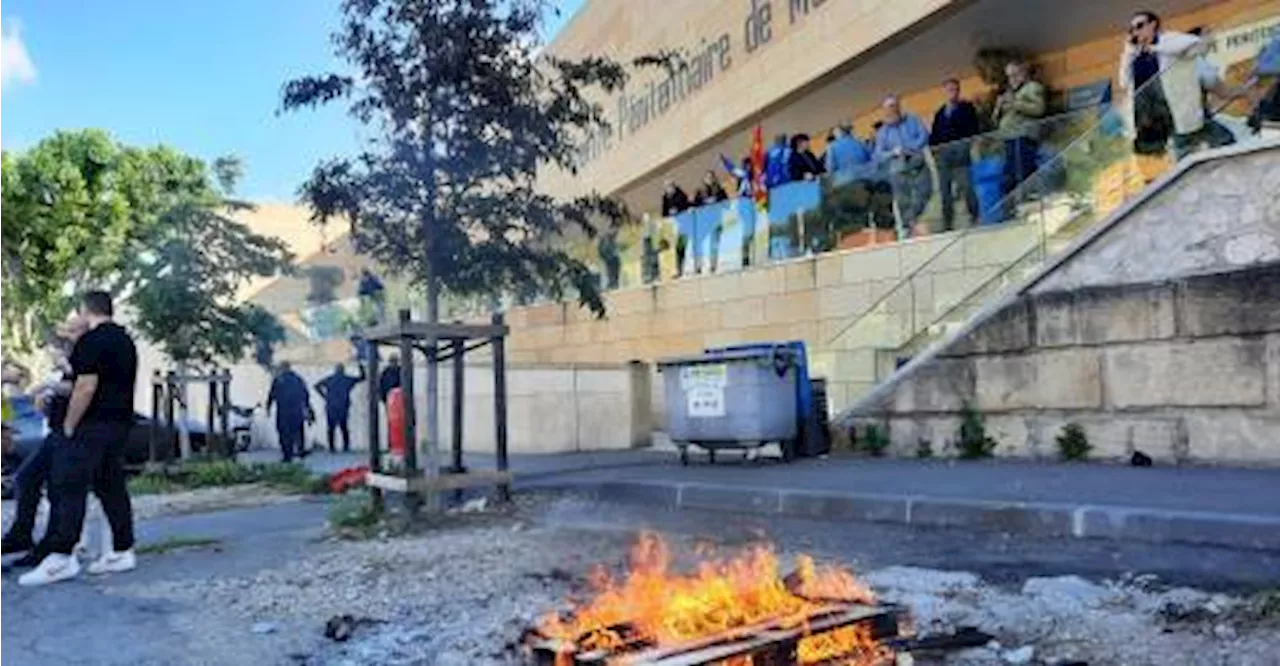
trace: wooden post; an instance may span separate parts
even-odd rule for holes
[[[368,414],[368,430],[369,468],[372,473],[381,473],[380,434],[379,421],[380,411],[379,362],[376,344],[370,342],[367,347],[368,353],[366,378],[366,384],[368,392],[367,404]],[[371,496],[377,511],[381,512],[384,507],[383,493],[380,488],[372,487]]]
[[[504,472],[508,469],[506,388],[504,336],[500,331],[492,338],[494,378],[496,443],[496,463],[499,472]],[[511,500],[511,491],[509,483],[503,483],[498,486],[500,500],[505,502]],[[493,313],[492,322],[495,326],[504,326],[504,320],[502,313]]]
[[[405,324],[410,321],[410,310],[402,309],[398,312],[401,331],[399,341],[399,348],[401,359],[401,384],[403,417],[402,430],[405,446],[405,478],[413,478],[419,476],[414,416],[415,411],[413,353],[414,349],[412,338],[404,333]],[[411,513],[416,512],[419,501],[415,493],[410,492],[406,498],[407,505]]]
[[[218,383],[217,374],[215,371],[208,382],[208,404],[206,410],[206,427],[205,438],[206,456],[224,456],[225,452],[220,448],[223,444],[219,441],[215,446],[215,416],[218,403]]]
[[[149,462],[154,464],[160,461],[159,450],[161,405],[164,399],[164,394],[161,375],[158,370],[153,370],[152,380],[152,401],[151,420],[149,438]]]
[[[221,433],[223,444],[226,448],[226,455],[233,460],[237,457],[237,448],[230,431],[229,418],[231,407],[230,389],[231,379],[231,370],[225,370],[220,377],[221,391],[220,410],[218,414],[219,422],[219,428]]]
[[[452,440],[452,463],[450,472],[456,474],[466,472],[463,462],[463,433],[465,390],[465,370],[464,361],[465,339],[453,339],[452,344],[453,363]]]
[[[448,471],[451,474],[463,474],[467,471],[463,462],[463,441],[465,390],[465,371],[464,360],[466,340],[455,338],[452,342],[453,367],[452,426],[451,466]],[[461,503],[463,498],[463,489],[457,489],[453,494],[455,503]]]

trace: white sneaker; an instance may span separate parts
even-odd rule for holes
[[[96,560],[88,565],[87,569],[90,574],[98,575],[102,574],[126,572],[135,569],[137,565],[135,553],[132,548],[124,551],[108,551]]]
[[[74,555],[69,555],[54,553],[46,556],[37,567],[19,577],[18,584],[24,586],[39,586],[70,579],[76,577],[80,572],[80,565]]]

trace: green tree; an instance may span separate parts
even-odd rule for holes
[[[618,90],[628,78],[625,66],[604,58],[567,59],[539,54],[539,20],[549,3],[540,0],[343,0],[341,26],[333,36],[337,56],[349,64],[351,71],[305,77],[285,83],[281,108],[286,111],[346,101],[350,115],[374,135],[360,154],[322,162],[301,190],[318,224],[337,219],[348,222],[353,245],[426,292],[428,321],[438,321],[441,290],[460,295],[541,292],[558,298],[572,290],[583,305],[603,314],[598,278],[557,240],[574,228],[594,238],[598,226],[617,224],[625,216],[620,204],[596,194],[562,201],[537,189],[539,169],[577,170],[580,144],[594,133],[609,131],[601,105],[586,95],[591,89]],[[436,364],[428,358],[427,435],[429,461],[438,440],[435,408]],[[672,55],[636,58],[632,64],[672,66]]]
[[[75,294],[90,286],[105,286],[119,293],[136,277],[136,259],[169,209],[187,198],[207,196],[212,192],[201,162],[166,147],[138,148],[121,145],[100,129],[72,132],[58,132],[24,152],[3,154],[2,213],[4,277],[3,288],[3,329],[5,347],[26,350],[74,307]]]
[[[216,161],[211,170],[200,166],[210,186],[199,196],[191,196],[169,208],[147,239],[128,301],[134,312],[134,323],[139,333],[158,347],[176,364],[179,376],[185,376],[194,369],[211,367],[217,360],[239,360],[250,348],[255,348],[261,360],[262,346],[282,337],[280,327],[270,315],[256,305],[238,302],[237,292],[249,279],[274,277],[290,269],[293,257],[282,240],[259,235],[231,216],[237,211],[251,207],[230,197],[239,173],[239,164],[230,158]],[[189,435],[185,432],[187,399],[184,385],[180,425],[183,455],[189,454]]]

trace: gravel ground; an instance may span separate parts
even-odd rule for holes
[[[572,498],[525,497],[515,512],[458,516],[417,535],[359,541],[324,540],[280,566],[265,568],[252,575],[107,585],[106,593],[148,599],[164,608],[195,609],[169,617],[170,627],[188,640],[192,663],[245,663],[229,642],[266,642],[287,663],[333,666],[352,664],[421,665],[516,664],[519,632],[576,590],[593,563],[621,564],[635,526],[608,509]],[[1248,611],[1243,597],[1161,585],[1147,577],[1126,577],[1118,582],[1093,582],[1074,576],[1037,577],[991,582],[971,573],[896,566],[865,566],[866,558],[822,551],[822,560],[845,559],[887,600],[909,605],[922,632],[973,625],[996,636],[999,644],[940,657],[921,656],[916,663],[978,665],[1083,661],[1089,664],[1270,666],[1280,664],[1280,619],[1261,619]],[[728,547],[751,539],[754,531],[725,523],[667,532],[679,562],[689,563],[708,539]],[[347,613],[363,620],[350,641],[336,644],[319,636],[327,618]],[[227,630],[209,631],[215,627],[234,627],[241,640],[228,642]],[[565,516],[607,516],[607,521],[565,520]],[[221,655],[211,662],[199,655]]]

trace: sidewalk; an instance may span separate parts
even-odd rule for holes
[[[969,461],[838,458],[803,460],[786,466],[772,459],[746,463],[730,452],[713,465],[695,456],[693,465],[682,467],[674,454],[660,449],[542,455],[514,455],[509,462],[518,486],[565,489],[592,493],[602,500],[671,508],[747,512],[840,521],[871,521],[935,527],[975,528],[1021,534],[1179,543],[1280,551],[1280,470],[1164,467],[1146,468],[1096,464],[1058,464],[1011,461]],[[315,453],[306,460],[309,467],[323,473],[368,462],[363,454]],[[476,469],[493,468],[493,454],[468,454],[466,464]],[[254,452],[245,459],[274,459],[272,452]]]
[[[532,484],[591,491],[603,500],[633,502],[679,508],[749,512],[845,521],[889,522],[923,526],[967,527],[1033,535],[1134,540],[1161,543],[1182,543],[1280,551],[1280,470],[1200,468],[1140,468],[1094,464],[1066,465],[1003,461],[980,462],[850,459],[804,460],[787,466],[773,461],[747,463],[731,458],[714,466],[703,462],[682,468],[673,458],[654,463],[542,476]]]

